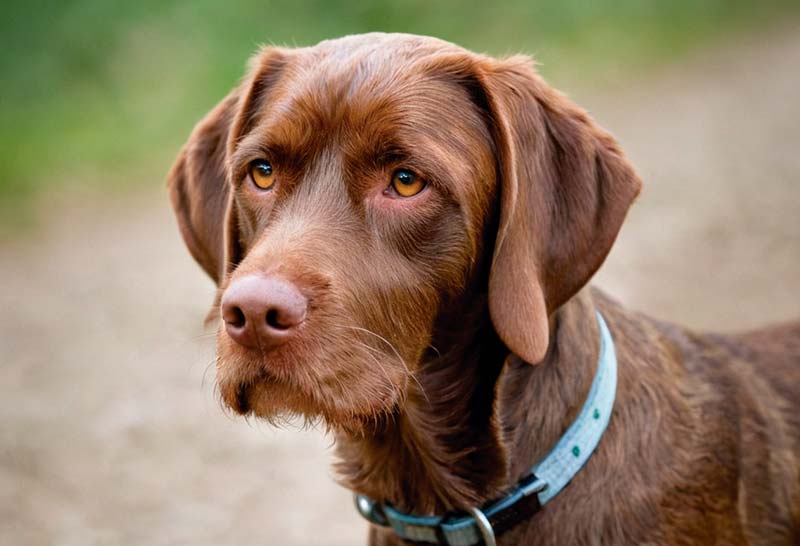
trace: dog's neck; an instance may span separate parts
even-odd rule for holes
[[[599,348],[598,333],[591,297],[584,291],[561,308],[553,318],[549,351],[541,363],[530,365],[509,354],[492,328],[484,301],[477,307],[474,316],[460,320],[458,335],[442,332],[435,339],[448,349],[423,363],[406,401],[393,418],[379,432],[363,435],[337,434],[338,473],[346,486],[373,499],[390,503],[401,510],[417,514],[439,514],[480,504],[503,495],[510,485],[529,472],[533,465],[547,453],[576,416],[587,395],[596,369]]]

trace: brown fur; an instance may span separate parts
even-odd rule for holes
[[[198,125],[169,175],[170,192],[187,246],[221,290],[250,273],[277,275],[296,285],[309,301],[309,313],[293,340],[263,353],[238,346],[220,327],[218,337],[218,386],[224,403],[238,412],[276,421],[292,414],[323,423],[336,434],[340,481],[351,489],[417,514],[441,513],[480,504],[501,494],[551,448],[581,407],[596,368],[599,339],[593,310],[601,310],[615,339],[619,363],[619,383],[614,415],[596,452],[570,485],[538,514],[501,537],[499,544],[799,544],[800,530],[800,323],[738,336],[699,335],[626,310],[586,284],[609,251],[641,183],[613,139],[574,104],[543,82],[525,57],[495,60],[431,38],[370,33],[299,49],[266,48],[256,56],[244,81]],[[412,168],[429,183],[417,197],[393,200],[384,193],[396,168]],[[248,182],[247,165],[255,159],[270,159],[276,172],[276,188],[265,193]],[[370,528],[371,544],[399,544],[390,530]]]

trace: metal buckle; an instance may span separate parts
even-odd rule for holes
[[[471,507],[467,510],[475,520],[484,542],[485,546],[496,546],[495,535],[491,523],[483,512],[478,507]]]

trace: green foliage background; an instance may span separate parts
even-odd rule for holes
[[[536,55],[546,75],[557,79],[560,73],[576,75],[597,84],[674,59],[724,34],[740,32],[799,14],[800,2],[789,0],[571,0],[550,1],[516,0],[496,4],[474,0],[391,0],[375,3],[352,0],[243,0],[232,2],[205,0],[63,0],[3,0],[0,17],[0,224],[18,221],[45,187],[104,189],[163,183],[165,172],[194,123],[239,80],[248,56],[263,42],[306,46],[325,38],[366,31],[398,31],[435,35],[472,49],[500,55],[522,51]]]

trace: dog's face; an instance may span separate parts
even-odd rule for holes
[[[547,317],[586,282],[606,255],[640,183],[611,140],[580,111],[545,85],[525,60],[495,61],[430,38],[372,34],[335,40],[304,49],[267,48],[255,57],[248,77],[197,127],[170,174],[170,189],[182,232],[193,255],[219,285],[218,384],[224,402],[235,411],[272,419],[288,413],[323,419],[333,426],[353,427],[394,410],[407,396],[413,377],[429,352],[436,325],[450,310],[488,301],[494,326],[510,349],[532,363],[541,359],[547,346]]]
[[[228,162],[236,227],[235,269],[223,280],[223,289],[248,276],[275,276],[295,287],[307,304],[303,319],[287,341],[264,349],[241,345],[222,327],[218,339],[220,391],[226,403],[239,412],[252,411],[263,417],[286,411],[311,416],[321,414],[334,423],[367,417],[392,409],[404,395],[410,375],[429,344],[433,321],[443,300],[461,291],[479,247],[477,237],[495,181],[491,139],[484,121],[465,90],[434,67],[414,66],[411,54],[353,43],[349,48],[337,43],[301,51],[266,51],[255,61],[273,82],[231,151]]]

